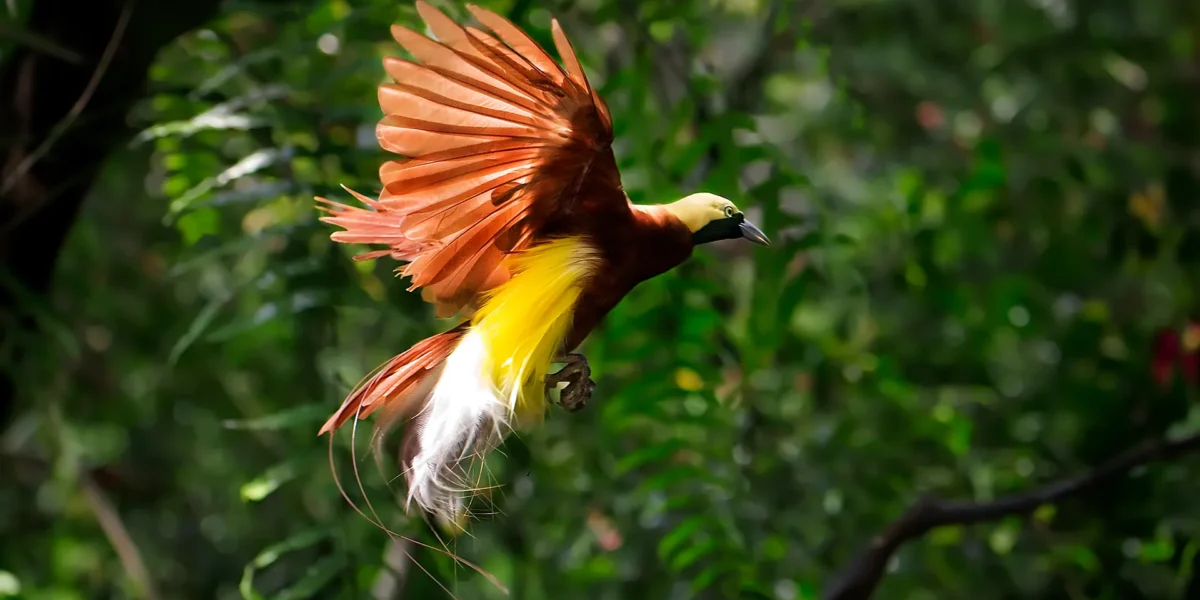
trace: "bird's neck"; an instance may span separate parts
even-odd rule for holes
[[[691,232],[687,225],[668,208],[671,205],[635,205],[634,216],[635,224],[634,228],[645,247],[641,252],[647,272],[643,275],[648,278],[670,269],[687,259],[691,254],[693,247]],[[650,252],[649,248],[658,248],[657,252]]]
[[[667,203],[669,204],[658,205],[662,211],[674,217],[688,228],[692,233],[698,230],[705,224],[705,220],[704,216],[701,212],[696,210],[696,204],[690,204],[683,200]]]
[[[657,205],[632,205],[635,220],[640,228],[648,230],[669,230],[682,228],[690,233],[690,229],[675,211],[670,204],[659,204]]]

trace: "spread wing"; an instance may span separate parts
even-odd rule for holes
[[[387,57],[383,65],[395,83],[379,87],[379,101],[385,115],[378,125],[377,136],[384,149],[407,158],[385,163],[379,172],[384,189],[376,201],[351,191],[367,208],[350,207],[318,198],[330,214],[321,220],[344,228],[331,236],[336,242],[386,245],[355,258],[365,260],[387,255],[407,263],[400,272],[446,315],[459,311],[483,292],[508,280],[504,256],[530,246],[546,223],[564,218],[584,218],[592,209],[628,210],[611,149],[612,125],[607,106],[590,85],[573,50],[556,20],[552,24],[553,38],[565,70],[515,24],[492,12],[468,4],[473,16],[493,33],[461,26],[430,5],[418,0],[416,9],[436,37],[437,42],[398,25],[392,28],[393,37],[418,61]]]

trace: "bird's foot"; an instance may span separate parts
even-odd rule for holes
[[[564,367],[557,372],[546,377],[546,385],[548,389],[553,389],[560,383],[568,383],[560,392],[560,398],[558,404],[571,413],[583,409],[591,398],[595,388],[595,382],[590,378],[591,370],[586,358],[583,354],[571,353],[556,362],[566,363]]]

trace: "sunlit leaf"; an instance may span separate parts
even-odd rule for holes
[[[240,495],[243,501],[252,502],[261,501],[282,486],[297,477],[306,470],[307,465],[311,464],[311,456],[302,454],[290,458],[272,467],[257,477],[241,486]]]
[[[7,596],[19,596],[21,592],[21,587],[20,580],[13,574],[4,570],[0,570],[0,597]]]
[[[134,139],[133,143],[141,143],[157,138],[169,136],[187,137],[201,131],[210,130],[248,130],[262,125],[264,120],[242,114],[225,114],[214,111],[208,111],[188,120],[157,124],[139,133]]]
[[[209,209],[194,211],[182,216],[176,224],[183,235],[186,244],[190,245],[194,244],[206,235],[216,234],[219,230],[219,215],[215,210]]]
[[[252,153],[213,177],[208,178],[185,192],[170,203],[168,217],[174,217],[187,210],[199,199],[214,189],[255,173],[270,166],[290,158],[290,149],[265,148]]]

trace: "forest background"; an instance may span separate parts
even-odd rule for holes
[[[494,465],[497,515],[477,523],[452,549],[498,577],[515,599],[780,598],[1010,599],[1200,598],[1200,537],[1197,374],[1200,215],[1200,5],[1194,2],[837,0],[485,0],[547,44],[550,15],[558,16],[613,113],[622,179],[634,202],[663,202],[700,188],[732,197],[775,241],[770,249],[724,243],[700,250],[686,266],[637,288],[585,345],[599,384],[592,405],[576,415],[554,410],[543,429],[512,439]],[[316,219],[312,196],[346,197],[339,184],[372,191],[383,154],[373,139],[381,56],[402,53],[387,32],[393,22],[419,27],[413,5],[401,0],[5,0],[0,13],[0,595],[40,600],[108,598],[444,598],[502,598],[496,586],[443,556],[388,536],[351,510],[335,488],[318,426],[365,371],[444,326],[385,264],[355,264]],[[396,530],[432,542],[422,523],[406,519],[369,459],[361,470],[374,506]],[[342,473],[349,474],[348,435],[333,450]],[[463,5],[437,1],[452,17],[467,19]]]

